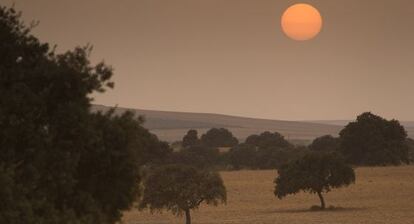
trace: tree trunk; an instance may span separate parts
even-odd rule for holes
[[[185,209],[186,220],[186,224],[191,224],[191,220],[190,211],[188,208],[186,211]]]
[[[318,195],[321,203],[321,209],[325,209],[325,202],[323,197],[321,191],[317,192]]]

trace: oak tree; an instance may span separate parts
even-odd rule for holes
[[[182,215],[184,212],[186,219],[186,224],[191,224],[191,216],[190,211],[197,208],[203,203],[210,204],[215,206],[226,201],[226,189],[221,178],[218,173],[210,171],[199,170],[194,167],[183,165],[166,165],[152,170],[144,182],[144,191],[142,200],[140,203],[140,209],[149,208],[152,212],[157,211],[161,211],[164,209],[170,211],[176,215]]]
[[[340,133],[340,147],[342,152],[349,163],[360,165],[396,165],[409,162],[409,151],[407,143],[406,145],[407,133],[403,126],[396,120],[387,120],[381,117],[368,112],[366,112],[357,117],[356,121],[349,123]]]
[[[309,153],[302,158],[287,164],[278,169],[278,175],[274,181],[275,184],[274,195],[280,199],[290,194],[295,194],[301,191],[318,194],[321,204],[321,209],[325,209],[326,205],[322,193],[331,191],[334,188],[338,188],[347,186],[355,182],[355,174],[353,168],[347,165],[342,157],[337,153]]]
[[[103,63],[93,64],[89,61],[90,47],[78,48],[58,55],[47,43],[43,43],[31,34],[31,30],[21,22],[20,14],[13,9],[0,6],[0,199],[0,223],[17,224],[48,223],[111,224],[119,221],[123,210],[128,209],[139,195],[140,167],[148,162],[155,163],[170,151],[167,144],[159,142],[157,138],[142,127],[142,120],[131,113],[117,115],[112,112],[91,112],[92,94],[101,93],[115,85],[111,82],[112,68]]]

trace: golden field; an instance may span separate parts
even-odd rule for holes
[[[228,199],[227,204],[216,207],[210,206],[204,206],[192,213],[193,223],[198,224],[307,224],[372,224],[414,224],[414,166],[402,166],[399,167],[356,168],[357,180],[356,184],[347,188],[337,189],[324,195],[328,206],[334,206],[338,209],[323,211],[310,211],[311,205],[319,205],[319,198],[315,195],[302,193],[279,200],[273,194],[273,181],[276,175],[276,171],[242,171],[220,172],[226,186]],[[165,210],[162,214],[152,214],[147,211],[139,211],[135,209],[125,213],[123,221],[126,224],[184,224],[184,217],[175,217]]]

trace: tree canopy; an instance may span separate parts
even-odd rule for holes
[[[245,143],[232,147],[228,153],[228,162],[236,169],[244,168],[263,169],[272,169],[277,168],[288,161],[300,154],[300,150],[295,150],[295,147],[288,142],[282,135],[276,132],[274,133],[268,132],[264,132],[259,135],[251,135],[246,139]]]
[[[200,170],[191,166],[179,165],[168,165],[159,167],[152,171],[150,173],[144,182],[144,192],[142,200],[140,203],[140,209],[148,208],[153,212],[165,209],[172,212],[173,214],[178,215],[185,213],[186,217],[186,223],[191,224],[191,219],[190,210],[196,209],[203,203],[216,206],[220,203],[225,203],[227,198],[226,194],[226,190],[222,180],[218,173],[210,171]]]
[[[212,167],[218,163],[219,158],[220,154],[218,148],[212,148],[200,145],[196,146],[191,146],[181,149],[181,151],[170,154],[169,163],[174,164],[181,164],[193,166],[202,169],[207,169]]]
[[[338,188],[347,186],[355,182],[355,174],[353,169],[345,163],[345,160],[337,153],[309,153],[302,158],[287,164],[278,169],[278,175],[274,181],[275,185],[274,195],[280,199],[290,194],[295,194],[302,191],[318,194],[321,202],[321,208],[325,209],[325,202],[322,193],[327,192],[334,188]]]
[[[366,112],[358,116],[355,122],[349,123],[340,133],[341,150],[349,163],[363,165],[396,165],[409,162],[408,153],[408,147],[406,143],[407,134],[403,126],[396,120],[387,120],[381,117],[368,112]]]
[[[309,145],[309,149],[315,151],[327,152],[338,151],[339,149],[340,143],[339,138],[336,138],[330,135],[324,135],[313,140],[313,142]]]
[[[183,138],[182,141],[182,145],[183,147],[187,147],[196,146],[200,144],[200,139],[199,139],[197,130],[190,129],[187,133]]]
[[[267,131],[265,132],[264,132],[259,135],[252,135],[247,138],[245,142],[247,144],[253,145],[259,148],[292,148],[292,146],[284,137],[284,136],[277,132],[272,133]]]
[[[234,146],[238,144],[238,141],[228,129],[222,128],[213,128],[209,130],[206,133],[201,136],[201,141],[203,145],[210,147],[230,147]]]
[[[410,162],[414,162],[414,140],[410,138],[409,139],[408,137],[406,142],[408,146],[409,154],[409,158]]]
[[[228,160],[229,164],[233,166],[233,168],[237,170],[243,168],[256,168],[257,166],[257,150],[255,146],[243,143],[236,146],[232,147],[228,153]]]
[[[0,199],[0,223],[16,224],[47,223],[112,224],[120,219],[122,210],[129,208],[139,195],[138,183],[141,179],[139,168],[145,163],[156,163],[169,152],[169,147],[141,126],[142,120],[131,113],[116,115],[112,111],[95,113],[90,112],[91,94],[103,92],[115,85],[111,82],[112,68],[103,63],[92,65],[89,60],[90,47],[78,48],[62,54],[56,54],[47,43],[41,43],[21,21],[20,14],[13,9],[0,7]]]

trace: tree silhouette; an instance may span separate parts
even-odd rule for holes
[[[414,140],[410,138],[407,138],[406,142],[408,146],[409,154],[409,158],[410,162],[414,162]]]
[[[180,164],[192,166],[202,169],[207,169],[211,168],[218,163],[219,158],[220,154],[218,148],[211,148],[200,145],[198,146],[192,146],[182,149],[181,151],[170,154],[169,163],[172,164]]]
[[[339,150],[339,143],[340,145],[339,139],[334,137],[330,135],[327,135],[316,138],[313,141],[309,146],[309,149],[314,151],[329,152],[335,151]]]
[[[292,148],[292,145],[286,140],[285,140],[284,136],[277,132],[272,133],[267,131],[265,132],[264,132],[259,135],[252,135],[247,138],[245,142],[247,144],[253,145],[259,148]]]
[[[353,169],[345,163],[344,159],[338,153],[309,153],[302,158],[281,167],[278,171],[278,177],[274,180],[275,186],[274,195],[280,199],[290,194],[295,194],[301,191],[316,193],[319,197],[321,204],[321,209],[325,209],[326,205],[322,193],[328,192],[333,188],[338,188],[347,186],[355,182],[355,174]]]
[[[0,168],[0,223],[16,224],[49,223],[110,224],[119,220],[122,210],[128,209],[139,195],[140,167],[148,162],[155,163],[169,152],[169,147],[141,126],[142,120],[131,113],[116,115],[111,111],[104,113],[91,113],[91,94],[103,92],[114,85],[111,81],[112,69],[103,63],[92,65],[89,60],[90,47],[80,48],[61,54],[56,54],[47,43],[40,42],[20,20],[20,14],[13,9],[0,7]]]
[[[196,146],[200,144],[200,139],[198,137],[198,133],[197,131],[192,129],[193,130],[189,130],[185,136],[183,137],[182,141],[182,145],[183,147],[187,147]]]
[[[226,190],[222,180],[218,173],[214,172],[199,170],[191,166],[179,165],[167,165],[157,168],[151,172],[144,182],[144,191],[143,198],[140,204],[140,209],[149,208],[152,212],[166,209],[176,215],[180,215],[184,213],[186,217],[186,224],[191,224],[191,218],[190,211],[199,207],[203,203],[210,204],[215,206],[219,203],[226,203]]]
[[[237,170],[241,168],[256,168],[257,166],[257,150],[255,146],[243,143],[231,148],[229,152],[228,153],[228,161],[233,167],[233,168]]]
[[[355,122],[349,123],[340,133],[341,150],[349,163],[363,165],[386,165],[391,164],[396,165],[409,162],[408,153],[408,147],[406,143],[407,134],[403,126],[396,120],[387,120],[381,117],[368,112],[366,112],[358,116]]]
[[[213,128],[211,129],[201,136],[201,141],[203,145],[210,147],[230,147],[234,146],[238,144],[238,140],[233,135],[230,131],[224,128]]]

